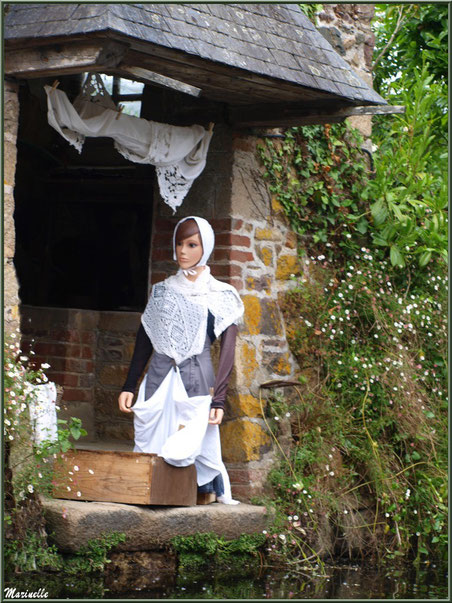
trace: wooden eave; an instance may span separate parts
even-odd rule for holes
[[[164,76],[199,89],[202,98],[226,105],[227,120],[236,127],[285,126],[340,121],[346,117],[347,109],[358,108],[359,114],[374,113],[378,107],[385,108],[385,112],[392,112],[389,107],[362,102],[339,93],[335,94],[279,79],[257,74],[245,69],[230,66],[178,50],[139,40],[111,30],[89,34],[40,39],[6,41],[5,64],[5,75],[21,79],[58,76],[93,71],[135,79],[156,85],[166,85],[130,74],[130,66]]]

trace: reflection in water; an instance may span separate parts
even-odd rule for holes
[[[261,570],[249,566],[240,577],[235,573],[229,573],[222,567],[221,571],[201,572],[196,575],[150,575],[146,589],[135,589],[136,582],[130,581],[127,589],[117,580],[105,579],[102,575],[84,580],[82,585],[80,579],[60,580],[56,574],[46,575],[37,573],[15,577],[7,581],[6,586],[14,586],[19,590],[35,590],[45,587],[49,594],[47,598],[114,599],[301,599],[444,599],[448,600],[448,587],[447,568],[445,564],[422,564],[417,571],[413,566],[403,569],[379,568],[361,565],[325,566],[325,575],[317,575],[312,572],[287,573],[268,568]]]

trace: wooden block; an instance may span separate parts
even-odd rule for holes
[[[214,493],[198,493],[197,496],[197,505],[211,504],[212,503],[216,502],[216,494]]]
[[[197,504],[197,493],[196,470],[195,465],[179,468],[168,464],[160,457],[154,454],[133,452],[77,449],[69,451],[54,463],[54,480],[56,484],[52,490],[55,498],[151,505],[190,506]]]

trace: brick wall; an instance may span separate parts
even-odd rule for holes
[[[79,417],[88,433],[87,439],[133,439],[133,428],[131,417],[123,415],[118,409],[117,398],[127,373],[140,317],[140,313],[104,312],[85,310],[39,307],[22,305],[20,309],[21,317],[22,349],[36,364],[47,363],[51,366],[46,371],[48,378],[64,388],[59,418]]]

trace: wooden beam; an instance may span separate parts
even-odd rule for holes
[[[80,42],[56,44],[12,50],[5,49],[5,75],[23,78],[35,78],[56,75],[64,75],[84,72],[89,70],[100,71],[113,68],[118,65],[127,51],[129,45],[115,41],[98,39]]]
[[[401,105],[400,106],[384,105],[380,105],[376,106],[360,106],[344,108],[338,112],[345,117],[357,115],[363,115],[398,114],[402,114],[406,112],[406,107]]]
[[[235,127],[269,127],[305,125],[309,125],[339,122],[350,116],[359,115],[371,115],[401,113],[405,113],[405,107],[384,105],[376,106],[344,106],[334,102],[329,103],[324,101],[317,103],[271,103],[251,105],[246,107],[229,107],[229,120]]]
[[[187,94],[198,98],[202,92],[200,88],[188,84],[172,78],[140,67],[127,65],[122,63],[118,65],[117,69],[124,73],[124,77],[141,80],[145,82],[149,82]]]
[[[266,76],[261,76],[240,68],[224,65],[174,49],[167,48],[150,43],[133,40],[131,44],[131,48],[123,62],[134,65],[186,82],[202,89],[202,95],[212,100],[234,104],[247,104],[252,100],[263,103],[283,99],[287,102],[303,100],[315,102],[322,99],[342,99],[338,95],[324,91],[311,89],[300,85]]]

